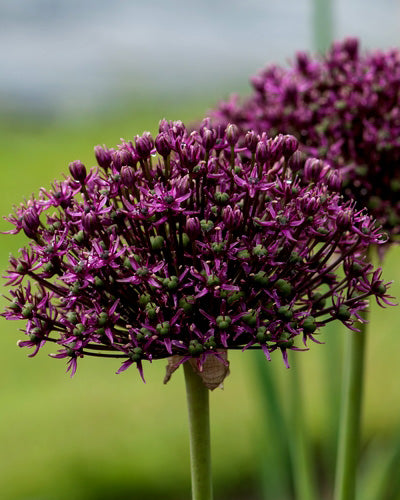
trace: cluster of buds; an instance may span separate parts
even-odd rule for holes
[[[10,320],[27,320],[24,332],[28,337],[18,345],[32,349],[32,357],[49,341],[60,348],[54,358],[67,358],[68,368],[74,375],[78,359],[88,356],[119,358],[123,361],[118,373],[135,364],[143,377],[143,362],[175,356],[179,363],[194,359],[199,369],[211,356],[226,364],[226,351],[230,349],[262,349],[268,359],[273,351],[280,351],[287,365],[287,350],[303,350],[326,323],[337,320],[355,330],[354,323],[372,295],[381,305],[390,303],[380,269],[375,269],[364,257],[369,245],[385,242],[376,223],[365,211],[357,211],[352,201],[344,201],[338,191],[340,183],[323,162],[309,157],[304,163],[303,174],[309,182],[303,183],[296,173],[304,159],[297,150],[297,140],[289,134],[272,139],[249,132],[243,145],[238,146],[239,130],[235,125],[212,128],[208,119],[196,131],[189,133],[182,123],[161,120],[156,139],[146,133],[113,149],[97,146],[95,150],[98,166],[89,170],[78,160],[69,165],[70,176],[16,208],[8,220],[16,226],[9,233],[24,231],[30,242],[17,257],[11,257],[7,278],[10,288],[9,303],[3,316]]]
[[[251,97],[241,105],[235,96],[228,102],[222,103],[215,113],[215,122],[220,124],[235,123],[244,135],[247,130],[252,129],[259,133],[266,131],[271,137],[281,132],[295,135],[300,142],[300,148],[308,154],[322,158],[334,168],[340,169],[343,180],[343,193],[350,199],[357,200],[357,207],[367,207],[374,217],[390,235],[389,241],[395,241],[400,234],[400,50],[370,52],[364,55],[360,54],[358,40],[348,39],[339,43],[335,43],[324,57],[313,57],[301,52],[289,68],[270,66],[251,79],[254,91]]]

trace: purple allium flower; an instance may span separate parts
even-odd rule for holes
[[[70,165],[71,175],[16,209],[8,219],[15,227],[10,233],[25,231],[31,242],[17,257],[12,257],[6,278],[10,291],[9,304],[2,316],[11,320],[26,320],[25,333],[29,337],[18,345],[33,349],[32,357],[48,342],[55,343],[60,349],[53,357],[68,359],[68,370],[75,374],[78,359],[88,356],[119,358],[123,361],[118,373],[135,364],[142,375],[142,362],[175,356],[179,364],[191,359],[200,369],[212,356],[226,364],[226,349],[262,349],[268,359],[273,351],[280,350],[287,366],[287,349],[302,350],[294,343],[298,336],[307,344],[326,323],[337,319],[354,330],[353,322],[368,304],[367,298],[374,295],[379,304],[390,304],[386,285],[364,256],[368,245],[385,242],[373,219],[364,211],[356,210],[352,201],[343,201],[341,195],[328,189],[324,181],[329,171],[319,160],[307,159],[306,175],[313,181],[304,186],[289,165],[299,163],[296,140],[288,135],[271,139],[251,133],[246,136],[246,146],[236,146],[236,127],[211,129],[208,121],[197,131],[189,133],[181,123],[162,120],[159,135],[154,141],[148,132],[135,138],[135,144],[124,142],[115,150],[96,147],[95,152],[99,166],[87,170],[79,161]],[[154,158],[154,144],[161,156]],[[115,159],[129,159],[129,166]]]
[[[215,113],[214,123],[225,126],[229,123],[237,124],[243,136],[250,129],[260,134],[265,131],[271,138],[280,132],[294,135],[300,141],[302,150],[313,156],[322,158],[339,171],[343,180],[343,191],[348,198],[357,200],[357,207],[367,207],[374,217],[390,235],[389,241],[395,241],[400,235],[400,50],[376,51],[360,55],[358,40],[348,39],[339,43],[335,43],[323,58],[300,53],[290,67],[269,66],[252,79],[254,93],[244,104],[240,104],[235,96],[228,102],[222,103]],[[248,139],[241,142],[247,145]]]

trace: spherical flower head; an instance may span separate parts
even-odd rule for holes
[[[283,132],[295,136],[300,142],[302,151],[325,160],[333,168],[339,170],[343,185],[343,192],[347,198],[357,200],[357,207],[366,207],[389,234],[389,242],[400,241],[400,94],[398,90],[400,77],[400,50],[374,51],[364,54],[360,53],[358,40],[351,38],[334,44],[323,58],[299,53],[289,68],[269,66],[252,79],[254,91],[250,98],[241,105],[236,98],[221,104],[215,114],[214,124],[236,123],[243,137],[249,128],[260,134],[265,131],[270,137]],[[339,180],[337,176],[333,181],[334,187],[338,186]]]
[[[72,164],[71,175],[16,209],[16,214],[8,219],[16,226],[10,233],[24,231],[31,241],[18,257],[11,257],[6,279],[10,290],[10,302],[2,316],[10,320],[25,320],[26,339],[18,344],[32,350],[32,357],[49,341],[60,348],[54,357],[67,359],[70,372],[75,373],[78,360],[87,356],[120,358],[122,363],[118,373],[135,364],[142,375],[143,362],[170,357],[176,366],[189,360],[200,369],[214,360],[227,365],[226,354],[229,349],[262,349],[269,360],[273,351],[280,351],[287,366],[287,350],[304,350],[327,322],[339,320],[353,330],[359,311],[368,306],[367,298],[374,295],[380,304],[390,303],[386,284],[365,258],[367,246],[384,241],[375,222],[365,211],[356,211],[353,203],[330,191],[324,181],[327,170],[319,160],[308,160],[307,174],[314,180],[305,185],[292,169],[298,141],[283,134],[272,140],[251,132],[245,136],[249,147],[236,145],[235,128],[213,129],[207,123],[190,134],[181,122],[164,122],[160,123],[160,135],[153,139],[148,133],[132,142],[124,142],[114,150],[95,148],[99,166],[84,171],[79,163]],[[113,161],[115,157],[129,157],[130,166]]]

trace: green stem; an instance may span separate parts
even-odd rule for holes
[[[329,473],[327,480],[331,485],[334,482],[335,470],[335,465],[337,456],[339,418],[338,407],[340,409],[342,380],[343,374],[338,372],[338,366],[342,365],[343,343],[337,331],[337,326],[333,323],[329,323],[324,326],[324,344],[323,368],[325,375],[326,390],[324,396],[323,404],[325,407],[324,417],[325,421],[325,437],[325,452],[322,458],[326,469]],[[331,376],[334,372],[336,376]]]
[[[312,14],[313,18],[312,25],[313,23],[313,44],[315,49],[319,52],[324,53],[329,47],[332,42],[334,29],[333,24],[333,0],[313,0]]]
[[[352,332],[347,335],[345,348],[346,352],[345,356],[340,420],[339,427],[339,440],[336,470],[336,478],[335,485],[334,500],[354,500],[356,489],[356,474],[359,455],[362,399],[363,387],[363,378],[366,338],[366,323],[359,324],[360,332]],[[366,320],[366,312],[362,311],[362,317]]]
[[[272,498],[278,500],[290,497],[290,461],[288,445],[288,431],[282,408],[281,395],[278,389],[276,377],[274,377],[274,368],[266,359],[263,351],[254,351],[253,356],[255,363],[257,383],[260,385],[260,394],[263,414],[262,417],[264,433],[260,445],[262,448],[261,468],[262,466],[262,482],[265,498]],[[271,429],[277,430],[271,433]]]
[[[192,500],[212,500],[213,496],[212,487],[210,440],[209,409],[209,389],[205,387],[200,376],[196,374],[189,362],[185,362],[184,367],[189,420],[190,446],[192,490]]]
[[[295,496],[296,500],[315,500],[318,498],[316,481],[313,472],[308,436],[304,412],[301,377],[301,371],[298,365],[299,357],[290,361],[291,368],[288,371],[291,378],[290,383],[290,400],[291,406],[290,410],[291,417],[289,423],[289,427],[292,431],[292,435],[289,440],[290,444],[292,458],[294,478]]]

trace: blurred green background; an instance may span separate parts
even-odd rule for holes
[[[0,435],[0,488],[2,498],[12,500],[59,500],[70,498],[81,500],[110,500],[114,498],[153,499],[183,499],[189,496],[188,436],[183,375],[178,371],[166,387],[162,383],[165,367],[161,360],[145,367],[146,384],[142,383],[135,368],[117,376],[118,361],[87,359],[80,363],[77,375],[71,379],[65,373],[65,361],[49,358],[43,351],[33,360],[26,357],[27,352],[16,347],[16,341],[22,337],[16,322],[2,321],[0,377],[1,390]],[[205,102],[172,102],[162,105],[149,102],[145,105],[132,103],[122,112],[67,122],[54,120],[50,122],[7,121],[1,124],[0,143],[2,170],[0,213],[8,214],[12,206],[66,172],[69,161],[80,158],[88,166],[94,165],[93,144],[115,145],[121,137],[128,139],[145,130],[155,132],[160,116],[191,122],[205,114],[209,104]],[[263,451],[268,452],[269,435],[281,429],[265,429],[253,352],[235,353],[230,356],[231,374],[226,380],[224,390],[215,390],[211,397],[213,457],[216,499],[261,499],[261,468]],[[400,399],[398,386],[400,378],[400,318],[398,308],[381,309],[372,303],[372,318],[368,352],[364,429],[364,444],[366,451],[384,455],[400,437]],[[341,328],[332,327],[319,337],[327,344],[312,345],[310,351],[297,354],[304,384],[307,415],[315,462],[319,463],[318,454],[326,455],[334,433],[337,414],[337,389],[341,375],[341,340],[347,333]],[[390,249],[385,258],[385,279],[394,281],[391,292],[400,298],[400,247]],[[5,270],[9,252],[16,253],[25,242],[24,236],[1,235],[0,266]],[[278,354],[268,366],[279,378],[280,394],[285,405],[285,389],[291,381]],[[1,230],[9,230],[9,223],[1,221]]]
[[[312,2],[308,0],[232,2],[203,1],[201,13],[196,5],[176,0],[169,2],[117,2],[119,8],[106,9],[108,1],[2,1],[0,13],[4,28],[0,33],[0,44],[11,48],[0,53],[2,70],[0,77],[0,215],[7,215],[15,204],[66,173],[70,160],[81,159],[88,167],[94,164],[93,147],[97,144],[116,145],[122,138],[129,139],[145,130],[156,131],[160,118],[181,119],[188,124],[202,118],[214,104],[234,91],[246,92],[248,77],[268,61],[282,62],[297,50],[308,49],[330,33],[311,35]],[[184,500],[190,496],[189,449],[183,374],[178,371],[167,386],[162,385],[165,367],[162,361],[145,367],[146,385],[133,368],[116,377],[119,361],[84,359],[74,379],[65,374],[65,361],[52,359],[43,352],[31,360],[16,344],[21,325],[0,318],[2,333],[0,337],[0,498],[6,500],[112,500],[119,497],[137,500]],[[216,389],[211,396],[212,455],[216,498],[220,500],[278,500],[268,494],[269,480],[276,466],[278,450],[272,449],[273,436],[287,430],[269,426],[260,392],[257,352],[230,354],[231,372],[223,390]],[[391,499],[400,498],[397,482],[400,444],[400,313],[398,308],[381,309],[373,303],[368,348],[361,474],[365,478],[359,500],[368,500],[368,492],[393,470]],[[331,324],[318,339],[325,342],[295,356],[303,380],[306,413],[314,466],[319,479],[321,498],[329,499],[335,458],[339,388],[341,378],[344,329]],[[337,0],[333,10],[335,36],[359,35],[367,47],[398,45],[399,5],[392,1]],[[394,281],[390,292],[400,299],[400,247],[392,248],[385,257],[384,278]],[[287,389],[292,380],[277,353],[267,367],[276,378],[283,407],[289,412]],[[0,235],[0,268],[6,270],[9,252],[16,254],[26,241],[23,236]],[[0,231],[7,231],[11,226],[1,219]],[[295,415],[291,414],[291,427],[295,426]],[[124,11],[130,3],[131,16]]]

